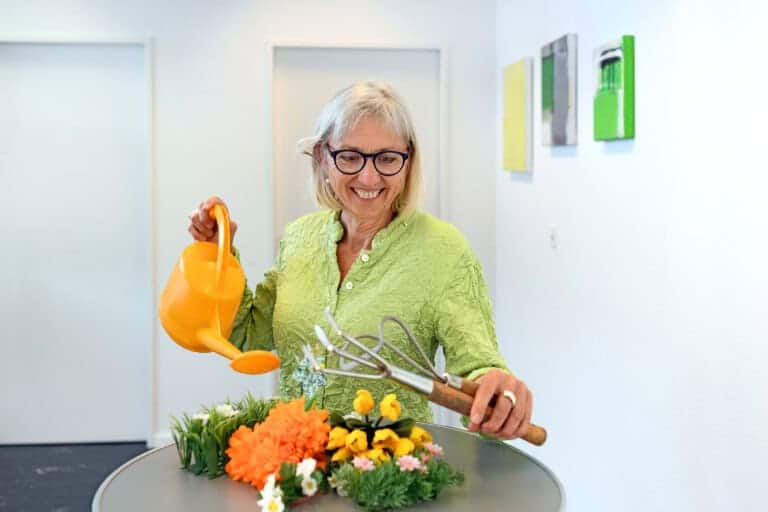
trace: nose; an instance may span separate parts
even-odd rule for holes
[[[363,169],[362,169],[358,175],[358,180],[362,185],[371,186],[378,184],[380,180],[380,176],[376,170],[372,159],[368,158]]]

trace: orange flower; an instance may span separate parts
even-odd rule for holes
[[[322,468],[326,465],[325,452],[330,427],[327,421],[328,412],[324,410],[316,410],[304,411],[304,398],[285,403],[280,403],[273,408],[263,423],[256,425],[251,429],[242,425],[231,435],[226,453],[231,459],[224,468],[231,479],[247,482],[261,490],[268,476],[273,473],[278,473],[282,462],[298,463],[307,458],[312,457],[318,461],[318,466]]]

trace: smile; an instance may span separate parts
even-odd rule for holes
[[[357,196],[363,199],[373,199],[377,197],[380,193],[381,189],[373,191],[366,191],[359,189],[353,189]]]

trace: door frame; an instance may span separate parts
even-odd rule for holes
[[[148,331],[151,335],[148,351],[148,358],[150,379],[147,398],[150,405],[145,440],[150,446],[157,428],[157,401],[156,396],[157,374],[156,348],[158,339],[157,302],[157,268],[155,248],[156,244],[156,231],[155,226],[156,204],[156,149],[155,145],[154,50],[154,41],[151,37],[131,36],[80,36],[70,37],[51,35],[19,34],[0,34],[0,44],[57,45],[85,45],[100,46],[113,45],[142,47],[144,51],[144,68],[146,104],[146,163],[145,186],[148,193],[148,203],[143,220],[149,234],[145,256],[149,271],[149,286],[150,296],[148,302],[150,306]]]

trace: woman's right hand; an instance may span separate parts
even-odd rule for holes
[[[201,241],[218,243],[218,228],[216,219],[212,216],[211,211],[214,205],[219,204],[226,206],[222,199],[216,196],[213,196],[202,203],[194,210],[189,215],[190,222],[188,227],[188,231],[196,241]],[[234,240],[235,234],[237,230],[237,223],[230,218],[230,222],[231,240]]]

